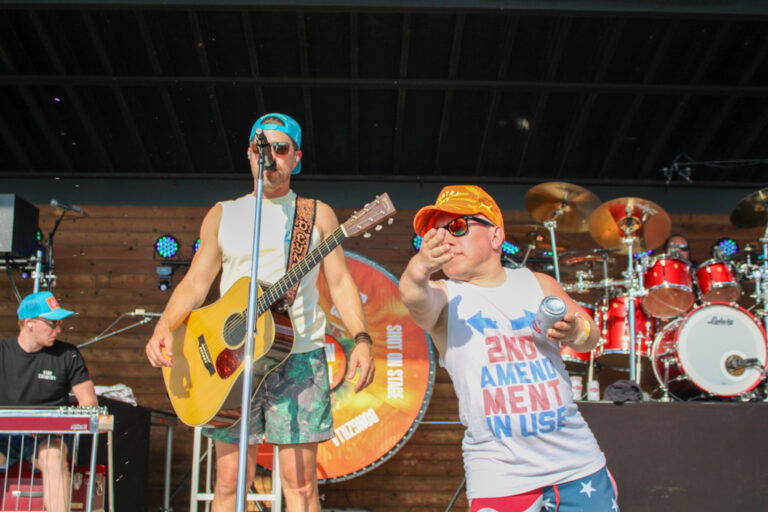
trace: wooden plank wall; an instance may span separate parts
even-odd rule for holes
[[[153,256],[153,243],[160,234],[171,233],[182,241],[182,258],[191,258],[193,241],[207,208],[85,206],[90,216],[67,215],[55,235],[55,250],[57,282],[54,291],[63,306],[79,313],[67,322],[61,339],[76,344],[92,339],[121,315],[141,308],[160,313],[171,292],[158,290],[156,270],[159,260]],[[390,460],[367,474],[347,481],[323,486],[324,506],[336,508],[360,507],[384,511],[427,511],[444,509],[463,477],[460,453],[461,430],[457,425],[421,424],[406,445]],[[83,348],[83,352],[95,382],[101,385],[126,384],[132,388],[140,404],[149,408],[170,410],[159,371],[150,367],[145,358],[144,347],[153,326],[153,322]],[[399,276],[413,253],[410,244],[414,210],[398,212],[393,224],[369,239],[355,238],[346,241],[344,246],[371,258]],[[694,260],[708,260],[710,245],[721,236],[729,236],[741,243],[758,240],[761,229],[737,229],[730,225],[727,215],[680,215],[672,215],[673,231],[686,234],[692,243]],[[433,396],[424,421],[457,420],[456,398],[446,373],[441,368],[437,374]],[[164,459],[164,430],[153,428],[150,458],[150,511],[162,505],[162,470]],[[191,468],[191,429],[179,424],[174,431],[172,490],[176,488]],[[0,278],[0,334],[4,337],[17,335],[15,311],[17,304],[4,273]],[[507,234],[523,242],[531,220],[526,211],[506,211]],[[559,235],[571,250],[594,248],[595,244],[586,233]],[[58,212],[49,206],[40,205],[40,227],[45,234],[51,229]],[[177,510],[188,509],[189,490],[185,486],[171,504]],[[32,291],[32,280],[22,280],[16,272],[14,279],[24,295]],[[466,510],[467,503],[463,493],[453,510]],[[338,210],[337,214],[342,221],[352,214],[351,210]],[[174,283],[178,282],[185,270],[179,267],[174,274]],[[128,324],[136,319],[126,318],[117,327]],[[565,268],[566,282],[574,275]],[[619,261],[617,269],[627,263]]]

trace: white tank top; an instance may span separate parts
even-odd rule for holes
[[[466,426],[463,447],[468,499],[509,496],[587,476],[605,466],[605,459],[592,433],[573,402],[570,381],[559,353],[559,344],[546,340],[533,340],[530,324],[544,295],[533,273],[522,269],[506,269],[506,282],[497,288],[487,288],[452,280],[446,280],[449,302],[447,345],[443,362],[452,379],[458,396],[460,420]]]
[[[252,193],[234,200],[221,202],[222,214],[218,234],[218,241],[222,256],[222,271],[220,283],[221,296],[239,279],[250,275],[253,238],[255,198]],[[285,274],[295,210],[296,195],[292,190],[287,195],[274,199],[264,198],[262,204],[258,270],[258,279],[260,283],[271,285]],[[324,346],[326,317],[318,305],[319,293],[316,284],[319,272],[319,265],[306,274],[300,282],[295,299],[288,312],[294,328],[294,346],[292,353],[308,352]],[[313,227],[310,250],[322,240],[317,228]]]

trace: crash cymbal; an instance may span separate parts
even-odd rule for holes
[[[733,225],[746,228],[761,227],[768,223],[768,186],[751,194],[738,203],[731,213],[730,220]]]
[[[546,182],[532,187],[525,195],[526,208],[531,216],[541,223],[556,219],[557,225],[556,229],[565,232],[586,232],[589,228],[589,218],[592,213],[600,204],[599,198],[594,194],[581,186],[564,182]]]
[[[567,258],[563,258],[563,263],[569,266],[573,266],[582,265],[586,266],[593,264],[602,263],[604,260],[608,263],[609,267],[615,262],[615,258],[610,257],[606,254],[601,254],[587,254],[580,256],[574,256]]]
[[[658,205],[648,200],[632,197],[625,197],[611,200],[604,203],[597,208],[590,217],[589,222],[591,236],[601,246],[611,248],[617,248],[620,254],[627,254],[627,247],[622,240],[626,236],[633,236],[636,240],[633,245],[633,251],[637,253],[653,249],[663,244],[671,231],[671,222],[668,214]]]

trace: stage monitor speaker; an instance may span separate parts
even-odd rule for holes
[[[0,194],[0,255],[10,255],[14,257],[26,258],[34,254],[39,245],[37,238],[39,212],[38,208],[14,194]]]

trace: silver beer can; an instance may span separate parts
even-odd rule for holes
[[[563,300],[555,296],[547,296],[541,302],[531,326],[535,336],[545,339],[547,331],[559,320],[563,318],[567,310],[567,306]]]

